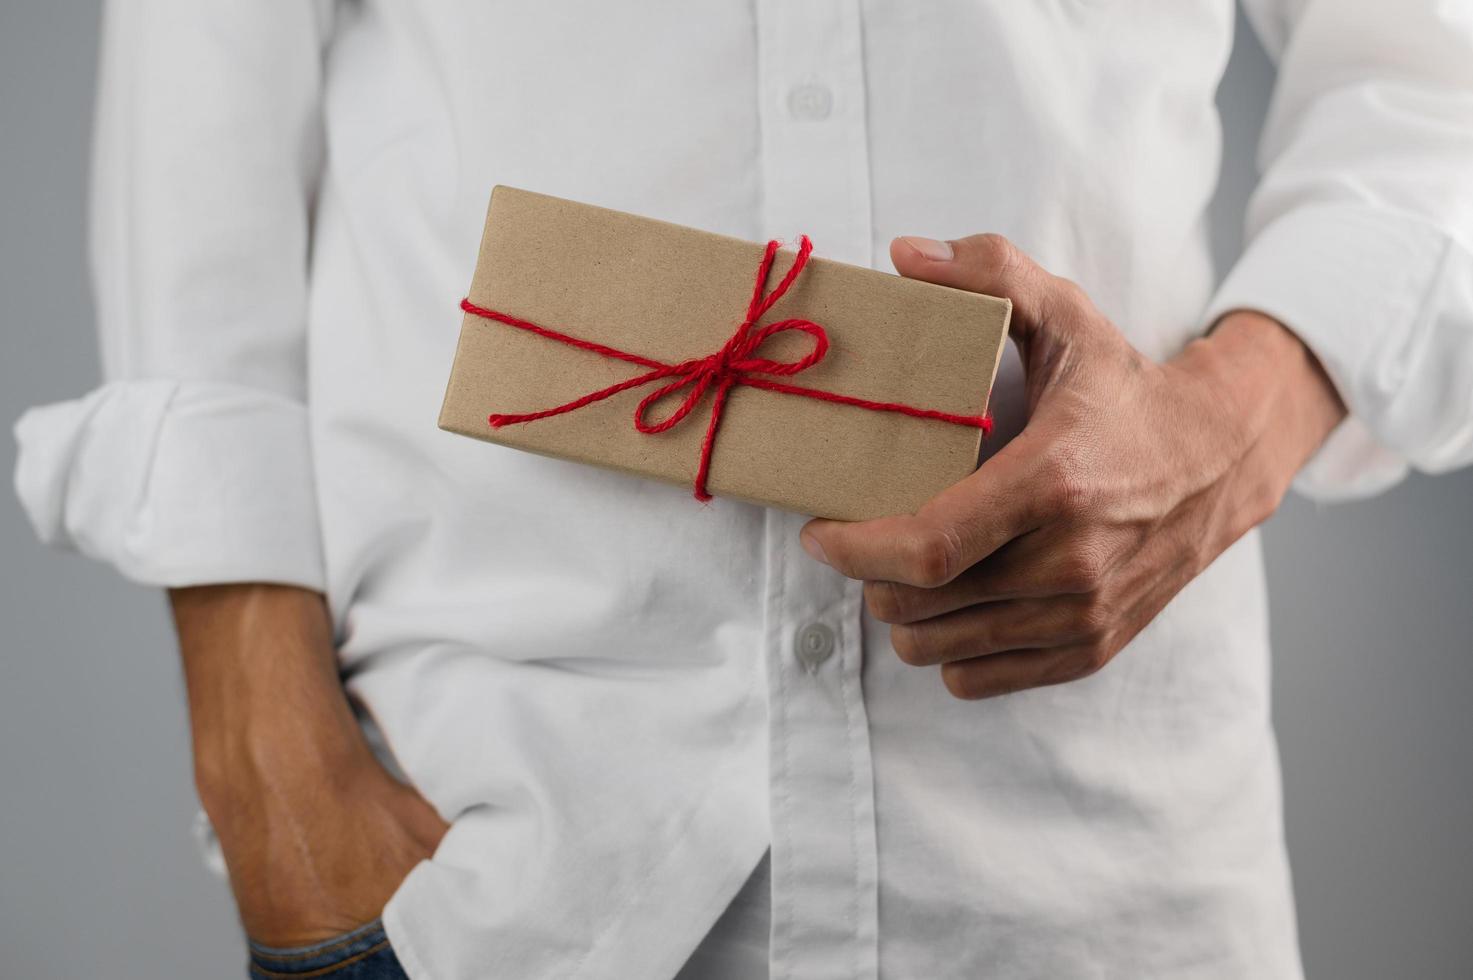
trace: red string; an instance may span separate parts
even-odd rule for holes
[[[633,420],[637,430],[645,434],[663,433],[683,421],[697,406],[708,391],[713,391],[710,417],[702,444],[693,493],[701,502],[712,499],[705,486],[725,401],[733,385],[741,385],[876,411],[891,412],[991,431],[991,417],[960,415],[897,403],[875,401],[776,381],[764,376],[783,377],[797,374],[822,361],[829,349],[828,336],[820,325],[805,319],[788,319],[757,328],[756,323],[781,299],[806,266],[813,248],[807,235],[801,237],[797,258],[777,286],[764,294],[764,288],[781,243],[770,240],[756,274],[753,293],[743,321],[721,349],[708,356],[670,364],[582,339],[463,300],[460,307],[467,313],[515,327],[563,344],[648,368],[647,372],[548,409],[524,414],[493,414],[487,419],[492,427],[519,424],[568,413],[626,391],[668,378],[674,379],[645,396],[635,408]],[[782,362],[756,356],[757,349],[771,336],[793,329],[813,337],[814,349],[794,362]],[[656,403],[688,388],[676,410],[662,420],[651,422],[649,412]]]

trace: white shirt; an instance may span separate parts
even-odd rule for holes
[[[882,268],[891,236],[1004,232],[1051,270],[1079,281],[1143,352],[1165,359],[1227,309],[1254,307],[1283,319],[1316,351],[1353,411],[1300,481],[1321,496],[1373,492],[1414,466],[1445,470],[1473,456],[1473,7],[1450,0],[1255,0],[1249,8],[1280,65],[1244,257],[1215,291],[1203,226],[1221,155],[1214,95],[1232,40],[1231,0],[1181,0],[1144,9],[1120,0],[798,0],[613,2],[118,0],[108,6],[93,198],[94,276],[108,383],[84,398],[31,411],[19,423],[18,489],[40,533],[157,585],[268,579],[327,591],[347,681],[405,774],[454,825],[435,855],[412,871],[385,910],[389,935],[415,980],[673,977],[770,847],[770,965],[773,978],[1294,977],[1300,973],[1280,815],[1259,540],[1250,534],[1190,585],[1109,667],[1088,680],[975,704],[951,700],[934,672],[900,664],[853,583],[805,557],[796,540],[802,517],[725,500],[701,507],[687,491],[455,437],[435,428],[490,187],[498,181],[757,240],[811,234],[821,256]],[[1001,444],[1023,424],[1018,363],[1010,356],[994,404]]]

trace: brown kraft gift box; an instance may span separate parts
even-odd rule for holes
[[[706,357],[721,350],[745,318],[764,249],[760,244],[498,185],[493,192],[468,303],[587,341],[669,364]],[[926,500],[976,469],[983,429],[735,384],[726,399],[711,452],[707,485],[710,493],[831,519],[858,520],[916,511]],[[769,380],[859,398],[966,416],[984,416],[1008,326],[1011,302],[814,257],[757,326],[800,317],[822,326],[830,344],[826,357],[802,372]],[[696,477],[714,397],[708,390],[682,422],[661,433],[640,433],[632,420],[639,401],[677,377],[664,378],[559,415],[493,428],[490,415],[544,411],[650,370],[467,311],[439,420],[442,429],[515,448],[690,486]],[[794,363],[815,349],[815,338],[794,328],[769,337],[748,356]],[[774,288],[797,257],[787,248],[777,254],[765,285]],[[655,422],[677,409],[688,388],[659,400],[648,417]]]

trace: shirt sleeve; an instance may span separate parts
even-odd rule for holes
[[[324,571],[305,399],[305,327],[311,210],[323,154],[320,103],[323,60],[332,1],[275,3],[231,0],[110,0],[105,5],[90,200],[90,259],[105,384],[85,397],[29,410],[17,423],[16,490],[41,539],[108,562],[139,582],[169,586],[238,581],[268,581],[323,589]]]
[[[1236,309],[1253,309],[1271,315],[1293,330],[1316,353],[1351,412],[1301,474],[1296,487],[1321,500],[1368,495],[1399,481],[1411,467],[1438,473],[1473,461],[1473,79],[1473,4],[1429,0],[1244,0],[1245,8],[1280,71],[1258,155],[1262,179],[1249,203],[1246,249],[1209,305],[1207,324]]]

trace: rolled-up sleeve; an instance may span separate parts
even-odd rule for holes
[[[1368,495],[1399,481],[1412,467],[1433,473],[1473,462],[1473,5],[1447,0],[1245,0],[1245,6],[1280,72],[1258,156],[1263,177],[1249,204],[1247,246],[1206,310],[1207,324],[1236,309],[1267,312],[1294,331],[1319,358],[1351,414],[1298,477],[1298,489],[1320,499]]]
[[[238,581],[269,581],[322,589],[323,561],[305,395],[306,315],[312,203],[323,156],[320,94],[331,1],[306,3],[243,3],[236,0],[113,0],[105,6],[90,204],[90,256],[105,383],[86,396],[29,410],[17,423],[16,491],[42,540],[110,562],[135,581],[171,586]]]

